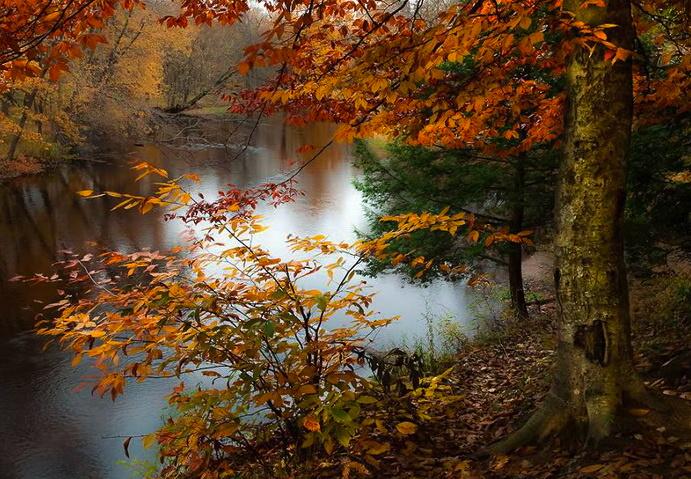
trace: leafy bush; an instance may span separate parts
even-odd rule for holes
[[[49,306],[60,311],[56,321],[41,325],[40,333],[55,337],[74,354],[73,365],[88,357],[101,373],[92,391],[115,398],[124,392],[127,380],[143,381],[159,377],[192,378],[176,385],[168,400],[177,412],[157,431],[143,438],[145,447],[158,442],[163,465],[158,477],[290,477],[297,459],[348,448],[360,425],[362,406],[377,401],[371,395],[362,347],[365,337],[392,320],[379,318],[368,310],[372,299],[363,283],[352,280],[359,260],[347,243],[331,243],[322,236],[288,239],[291,248],[306,258],[283,260],[256,245],[258,235],[264,230],[253,210],[258,201],[284,196],[275,185],[250,195],[246,192],[229,192],[216,202],[195,201],[174,181],[161,183],[156,197],[136,197],[108,191],[107,195],[122,198],[120,207],[137,206],[147,212],[151,204],[189,204],[190,208],[180,218],[189,224],[205,223],[203,238],[195,241],[185,251],[121,253],[117,252],[72,257],[61,263],[61,271],[50,277],[39,275],[34,280],[61,283],[63,300]],[[319,290],[308,287],[311,279],[329,280],[329,289]],[[166,178],[167,172],[145,165],[139,168]],[[82,196],[100,196],[87,189]]]

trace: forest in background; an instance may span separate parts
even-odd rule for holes
[[[86,51],[74,45],[66,50],[66,59],[50,68],[35,67],[28,76],[21,74],[3,92],[0,101],[0,139],[2,175],[8,177],[40,172],[45,166],[54,165],[79,156],[79,146],[96,143],[106,137],[114,142],[152,137],[167,122],[166,113],[192,109],[202,100],[222,111],[226,110],[220,100],[221,93],[249,88],[258,84],[257,74],[238,76],[234,66],[242,57],[243,48],[257,41],[266,15],[257,11],[239,26],[191,26],[187,28],[170,29],[157,20],[176,9],[170,2],[147,2],[147,8],[119,10],[106,20],[92,19],[92,28],[99,33],[85,39]]]
[[[57,337],[78,362],[91,359],[102,372],[93,392],[117,398],[130,380],[201,375],[214,380],[214,387],[186,388],[182,381],[169,398],[177,412],[160,430],[144,436],[143,443],[160,447],[162,467],[148,473],[153,477],[683,477],[691,472],[689,307],[691,303],[689,125],[689,12],[686,3],[626,0],[485,2],[267,1],[259,5],[240,0],[167,2],[14,2],[6,0],[0,6],[15,23],[2,22],[1,167],[6,176],[40,172],[45,165],[84,155],[83,146],[108,139],[149,139],[177,114],[222,116],[247,123],[245,151],[259,122],[279,112],[289,125],[338,124],[335,135],[324,145],[302,145],[295,153],[296,166],[281,179],[245,189],[229,188],[214,199],[195,196],[195,171],[175,178],[153,163],[135,164],[136,175],[158,179],[156,189],[145,195],[116,191],[81,190],[79,197],[111,197],[115,209],[169,208],[168,219],[190,226],[208,225],[203,237],[171,252],[105,252],[99,257],[77,254],[58,263],[58,273],[39,272],[26,280],[55,284],[64,298],[50,306],[57,318],[39,326],[39,334]],[[362,173],[356,184],[369,206],[369,226],[358,241],[347,243],[320,235],[286,239],[295,256],[282,259],[260,245],[265,226],[256,208],[263,203],[287,209],[299,193],[299,174],[335,142],[354,142],[354,163]],[[396,320],[371,312],[372,293],[353,277],[358,270],[373,276],[394,271],[422,284],[437,278],[463,280],[505,307],[470,339],[445,322],[430,322],[429,336],[442,337],[442,350],[432,341],[382,352],[364,347],[369,333]],[[323,288],[307,287],[309,280],[325,276]],[[531,264],[537,257],[545,261],[539,274]]]

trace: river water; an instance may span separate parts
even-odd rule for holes
[[[64,249],[79,251],[101,247],[129,251],[145,248],[162,250],[182,243],[183,227],[177,223],[164,221],[159,212],[141,215],[135,211],[109,211],[114,204],[107,199],[86,200],[75,195],[75,191],[86,189],[147,193],[153,187],[148,180],[133,184],[134,176],[126,160],[144,160],[168,168],[172,175],[195,171],[202,179],[196,190],[211,199],[228,184],[250,186],[280,177],[295,167],[295,151],[301,144],[323,145],[333,130],[325,124],[296,129],[283,127],[279,122],[264,123],[254,133],[250,148],[237,160],[238,148],[221,146],[233,125],[219,121],[200,130],[191,123],[161,134],[162,143],[108,147],[109,154],[91,155],[95,160],[84,165],[65,167],[42,176],[21,178],[0,187],[0,434],[0,479],[121,479],[141,476],[133,462],[155,460],[155,451],[142,450],[135,439],[130,448],[131,461],[125,459],[121,437],[153,432],[162,421],[170,385],[166,379],[128,385],[125,395],[112,402],[75,389],[90,373],[87,362],[72,369],[69,355],[54,348],[43,350],[44,340],[30,332],[40,308],[36,300],[51,301],[55,296],[51,288],[7,281],[10,277],[48,271]],[[357,175],[347,146],[334,145],[300,173],[298,187],[305,193],[294,203],[275,208],[261,208],[271,232],[262,236],[272,251],[284,252],[283,239],[290,233],[301,235],[325,234],[331,239],[348,241],[367,226],[362,198],[351,182]],[[413,285],[393,274],[367,279],[377,294],[372,308],[385,316],[402,315],[402,319],[381,332],[375,341],[384,348],[402,339],[425,336],[425,315],[451,314],[470,330],[469,295],[462,285],[438,281],[426,287]]]

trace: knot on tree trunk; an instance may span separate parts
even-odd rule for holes
[[[609,361],[609,340],[605,322],[600,320],[595,320],[589,325],[579,325],[574,336],[574,345],[578,348],[583,350],[586,358],[592,362],[605,367]]]

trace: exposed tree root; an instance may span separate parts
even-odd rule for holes
[[[551,392],[545,402],[528,420],[522,427],[504,439],[488,447],[481,455],[494,454],[505,454],[521,447],[531,444],[538,444],[550,438],[565,432],[567,427],[574,426],[577,431],[579,422],[587,423],[588,431],[586,445],[596,446],[606,439],[616,430],[622,429],[626,421],[620,420],[615,422],[609,412],[613,410],[611,404],[588,403],[588,417],[578,418],[574,417],[572,408]],[[626,391],[632,406],[645,409],[640,417],[630,416],[636,423],[633,427],[640,429],[642,423],[649,427],[658,428],[663,427],[668,431],[687,440],[691,440],[691,402],[671,396],[665,396],[655,391],[650,390],[636,377],[630,384]],[[578,432],[568,431],[571,438]]]
[[[510,435],[505,439],[489,446],[485,453],[494,454],[504,454],[531,443],[539,443],[559,432],[566,426],[569,421],[570,417],[568,409],[562,400],[555,395],[550,393],[545,402],[530,418],[522,427]]]

